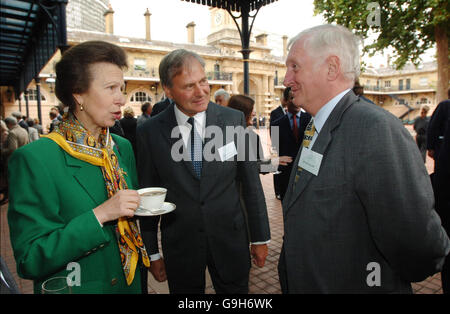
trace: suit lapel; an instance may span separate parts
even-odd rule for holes
[[[73,157],[67,153],[65,153],[67,167],[71,170],[73,175],[76,180],[83,188],[96,204],[99,205],[104,201],[106,196],[106,192],[105,183],[99,167],[90,164]],[[99,175],[94,175],[97,173]]]
[[[214,154],[215,158],[213,161],[207,161],[203,158],[202,171],[202,184],[207,184],[213,186],[213,182],[208,179],[217,178],[217,176],[213,174],[217,173],[219,167],[219,163],[215,159],[218,158],[217,153],[217,149],[220,147],[214,147]],[[206,114],[206,118],[205,129],[214,126],[220,128],[223,134],[223,143],[225,146],[225,128],[223,120],[221,116],[217,111],[215,106],[219,106],[210,102],[207,109]],[[204,147],[214,138],[210,137],[209,138],[205,138]]]
[[[173,146],[177,142],[182,140],[181,133],[178,138],[176,137],[172,137],[172,132],[178,125],[175,115],[174,106],[176,105],[171,104],[167,109],[160,113],[161,115],[164,114],[164,115],[160,121],[161,125],[161,129],[163,140],[168,141],[168,145],[170,153]],[[188,155],[186,147],[183,147],[183,153],[186,154],[181,162],[185,166],[187,170],[194,178],[198,180],[196,173],[195,173],[192,161],[190,161],[190,156]]]
[[[325,123],[312,148],[312,150],[324,156],[322,162],[324,162],[326,151],[333,138],[333,131],[341,122],[343,113],[358,99],[354,94],[349,92],[340,100],[333,110]],[[294,181],[296,172],[302,149],[301,146],[294,164],[293,171],[291,174],[288,189],[285,205],[287,205],[286,210],[287,212],[308,185],[310,181],[315,175],[307,171],[303,170],[300,174],[299,179],[294,188],[292,188]],[[319,174],[320,176],[320,169]]]

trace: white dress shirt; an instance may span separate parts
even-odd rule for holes
[[[314,120],[315,132],[310,144],[311,150],[320,132],[328,118],[331,113],[339,101],[343,98],[346,93],[350,91],[350,89],[347,89],[342,92],[333,98],[321,108],[313,118]]]

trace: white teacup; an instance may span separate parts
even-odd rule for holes
[[[161,208],[165,200],[167,190],[166,188],[158,187],[151,187],[149,188],[145,188],[137,190],[139,194],[141,199],[140,206],[141,208],[149,210],[157,210]]]

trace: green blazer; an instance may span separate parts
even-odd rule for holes
[[[140,272],[137,266],[133,283],[128,287],[123,271],[113,223],[108,221],[102,228],[92,210],[107,200],[107,193],[102,173],[100,168],[70,156],[53,141],[47,138],[42,138],[16,150],[9,160],[8,170],[10,189],[10,199],[8,213],[11,241],[17,266],[17,271],[20,277],[34,280],[34,293],[40,293],[42,282],[51,277],[73,275],[74,268],[68,267],[68,263],[75,262],[80,265],[80,286],[72,286],[72,293],[141,293]],[[130,189],[138,187],[134,154],[129,141],[113,134],[113,139],[116,144],[114,148],[121,166],[126,173],[125,178]]]

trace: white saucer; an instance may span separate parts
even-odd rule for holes
[[[138,208],[135,212],[136,217],[137,216],[156,216],[172,212],[176,207],[176,205],[172,203],[166,202],[164,202],[160,209],[153,209],[151,210],[139,207]]]

